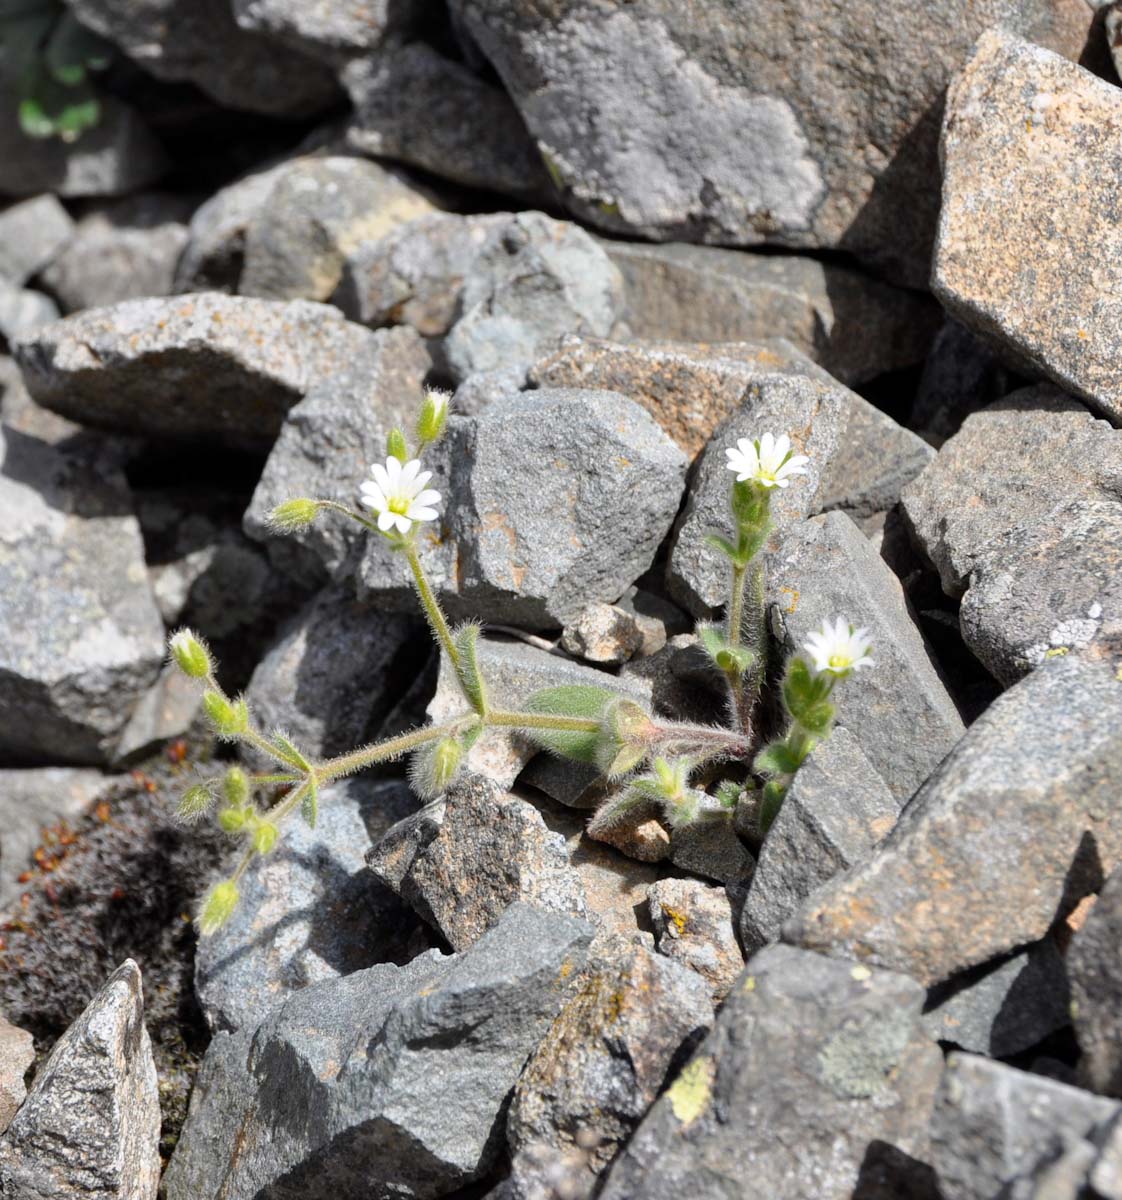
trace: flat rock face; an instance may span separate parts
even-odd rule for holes
[[[308,53],[348,52],[372,50],[380,46],[388,34],[407,24],[419,14],[412,3],[396,3],[391,0],[334,0],[330,3],[309,5],[299,0],[232,0],[232,11],[240,28],[287,42]]]
[[[148,585],[141,538],[125,480],[117,471],[86,457],[72,456],[12,430],[0,430],[0,643],[0,759],[98,764],[106,761],[140,697],[155,680],[165,654],[163,625]]]
[[[140,971],[130,959],[118,969],[59,1041],[35,1078],[30,1094],[0,1141],[0,1194],[18,1200],[49,1196],[61,1200],[155,1200],[160,1173],[159,1143],[160,1115],[156,1069],[144,1020]]]
[[[1122,1097],[1122,964],[1117,950],[1122,943],[1122,869],[1115,869],[1103,888],[1087,920],[1070,947],[1068,959],[1073,1001],[1072,1010],[1076,1032],[1083,1054],[1080,1065],[1083,1076],[1094,1090],[1111,1096]]]
[[[744,954],[737,941],[731,900],[725,888],[709,886],[695,879],[666,878],[652,885],[648,892],[648,903],[659,953],[694,972],[706,983],[712,1002],[717,1005],[723,1002],[743,968]]]
[[[1122,315],[1114,299],[1122,283],[1122,236],[1113,215],[1116,173],[1122,166],[1118,137],[1122,129],[1122,101],[1117,88],[1044,48],[996,30],[984,34],[948,93],[942,143],[943,195],[932,280],[936,295],[958,319],[1009,352],[1014,360],[1080,396],[1117,423],[1122,416],[1122,389],[1115,370],[1122,339]]]
[[[905,1156],[924,1159],[934,1095],[942,1069],[942,1055],[920,1030],[919,1017],[924,991],[908,978],[779,946],[761,951],[740,976],[711,1033],[648,1114],[611,1171],[603,1195],[606,1200],[664,1200],[685,1195],[714,1200],[740,1195],[749,1178],[760,1194],[790,1200],[813,1196],[831,1200],[849,1200],[859,1179],[879,1182],[885,1195],[927,1196],[925,1169]]]
[[[7,206],[0,213],[0,277],[15,285],[22,285],[48,265],[64,247],[74,231],[74,222],[56,197],[49,193]]]
[[[512,0],[458,0],[453,7],[502,77],[572,210],[593,224],[650,238],[738,244],[773,243],[848,249],[913,286],[925,286],[938,198],[930,183],[937,175],[938,103],[947,82],[981,32],[997,23],[1076,59],[1083,48],[1092,14],[1079,0],[942,0],[923,22],[910,10],[862,3],[814,7],[749,0],[682,7],[673,0],[527,7]],[[831,47],[828,59],[807,52],[807,46]]]
[[[869,860],[817,890],[783,930],[785,941],[905,971],[929,985],[1043,937],[1055,919],[1092,891],[1122,857],[1122,811],[1116,803],[1122,781],[1122,684],[1107,666],[1064,656],[1041,667],[992,703],[910,803],[893,832]]]

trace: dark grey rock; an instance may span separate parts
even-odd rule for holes
[[[335,308],[304,301],[281,302],[206,293],[196,295],[134,300],[74,315],[52,324],[13,347],[28,389],[37,403],[85,424],[161,437],[214,438],[240,445],[267,446],[279,431],[287,411],[323,379],[376,358],[381,344],[373,332],[345,321]]]
[[[755,860],[736,834],[731,811],[721,810],[706,812],[689,825],[673,830],[671,834],[669,859],[676,867],[724,884],[743,884],[752,877]]]
[[[1007,391],[1007,372],[998,359],[993,349],[956,321],[948,319],[935,338],[923,369],[912,407],[910,425],[921,432],[932,445],[939,446],[959,429],[965,417],[998,399]]]
[[[18,1200],[48,1197],[90,1200],[155,1200],[160,1173],[159,1151],[160,1115],[158,1084],[149,1036],[145,1028],[140,970],[132,960],[127,960],[111,977],[58,1042],[36,1076],[29,1095],[0,1141],[0,1194]]]
[[[1072,1014],[1082,1054],[1080,1065],[1082,1076],[1095,1091],[1122,1098],[1122,962],[1119,957],[1119,948],[1122,943],[1122,868],[1116,868],[1105,883],[1085,923],[1076,935],[1068,952],[1068,965],[1072,994]]]
[[[10,345],[20,339],[34,335],[36,331],[58,319],[59,315],[58,307],[50,297],[38,291],[17,287],[0,280],[0,338]]]
[[[922,1032],[919,1016],[924,991],[906,977],[775,945],[760,952],[739,978],[707,1039],[650,1111],[609,1174],[603,1200],[665,1200],[686,1195],[715,1200],[741,1195],[747,1179],[760,1195],[798,1200],[811,1196],[846,1200],[862,1185],[870,1196],[932,1197],[925,1160],[932,1103],[942,1069],[942,1055]]]
[[[71,237],[74,229],[74,222],[54,194],[45,194],[11,204],[0,210],[0,277],[14,285],[23,285],[50,264]]]
[[[498,925],[463,954],[447,957],[430,951],[402,967],[381,965],[304,989],[291,997],[247,1039],[239,1035],[216,1042],[199,1080],[204,1095],[193,1106],[166,1180],[168,1200],[193,1200],[220,1192],[230,1200],[245,1200],[262,1195],[318,1200],[352,1194],[376,1198],[443,1196],[486,1174],[499,1152],[505,1102],[527,1059],[560,1010],[584,963],[592,929],[582,922],[516,904]]]
[[[862,751],[856,737],[846,728],[838,727],[817,747],[799,770],[763,843],[740,919],[741,941],[749,953],[778,938],[782,924],[817,886],[866,857],[894,826],[901,806]]]
[[[98,764],[106,761],[138,701],[155,681],[165,655],[164,628],[147,582],[141,538],[126,482],[116,469],[92,457],[68,454],[10,429],[0,429],[0,626],[0,759],[19,762]]]
[[[1049,385],[1023,389],[966,418],[960,432],[946,442],[930,465],[902,491],[902,510],[920,546],[938,570],[946,594],[961,597],[981,555],[999,538],[1018,525],[1036,525],[1059,503],[1075,501],[1122,500],[1122,433]]]
[[[1122,686],[1107,666],[1067,657],[1048,662],[997,699],[972,726],[907,807],[894,830],[869,860],[821,887],[783,929],[785,940],[903,970],[929,985],[1042,938],[1055,919],[1095,889],[1122,857],[1122,812],[1115,801],[1122,778]]]
[[[745,956],[737,941],[732,904],[728,893],[723,887],[713,887],[691,879],[665,878],[650,886],[647,899],[659,953],[694,972],[704,980],[714,1005],[725,999],[741,972]]]
[[[0,1015],[0,1136],[4,1133],[27,1095],[25,1076],[35,1060],[34,1038],[30,1033],[12,1024]]]

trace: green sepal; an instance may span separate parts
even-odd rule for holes
[[[739,563],[739,555],[738,548],[729,540],[723,536],[715,533],[706,534],[704,539],[706,543],[713,547],[735,564]]]
[[[805,714],[828,698],[832,685],[832,678],[815,674],[805,660],[798,656],[789,662],[783,683],[783,700],[789,714],[797,720],[805,724]]]
[[[738,806],[741,797],[745,790],[744,785],[726,779],[719,784],[714,795],[719,804],[726,809],[735,810]]]
[[[472,749],[484,732],[484,727],[482,723],[477,723],[467,728],[462,736],[461,742],[465,755]]]
[[[301,816],[309,827],[315,829],[318,817],[318,787],[314,774],[309,774],[308,783],[308,790],[301,803]]]
[[[767,527],[770,522],[770,491],[750,480],[734,482],[732,491],[731,506],[733,515],[739,529],[742,533],[747,531],[760,532],[760,538],[766,537]]]
[[[782,806],[786,791],[786,786],[776,780],[767,782],[762,791],[758,820],[761,834],[766,834],[774,822]]]
[[[281,757],[288,763],[299,770],[310,774],[312,770],[311,765],[305,757],[284,732],[279,730],[274,730],[271,735],[271,744]]]
[[[621,778],[631,773],[645,760],[648,754],[648,747],[641,745],[630,744],[620,747],[604,768],[605,775],[612,780]]]
[[[481,631],[481,626],[473,621],[456,629],[453,634],[453,640],[458,656],[457,673],[464,692],[475,710],[482,715],[486,712],[487,702],[485,684],[478,661],[478,644]]]
[[[407,462],[409,457],[407,445],[403,431],[395,426],[389,433],[386,446],[387,456],[398,459],[403,465]]]
[[[753,769],[757,774],[767,776],[775,775],[782,776],[793,774],[802,763],[785,740],[779,740],[769,744],[759,751],[753,762]]]
[[[734,671],[738,674],[745,674],[752,666],[757,656],[749,647],[730,645],[724,631],[713,625],[698,625],[695,631],[698,635],[703,647],[718,668],[725,672]]]
[[[827,734],[832,727],[836,712],[835,705],[827,700],[819,700],[806,706],[798,719],[800,724],[810,733],[821,736]]]
[[[609,690],[589,685],[564,685],[540,690],[529,697],[526,703],[527,710],[534,713],[601,720],[608,706],[618,699],[618,695]],[[585,731],[542,729],[527,729],[525,734],[544,748],[569,759],[596,765],[603,736],[601,731]]]

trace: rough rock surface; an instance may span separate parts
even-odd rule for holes
[[[1095,1091],[1122,1098],[1122,965],[1118,953],[1122,940],[1122,868],[1116,868],[1109,877],[1082,929],[1077,933],[1068,953],[1068,964],[1073,1000],[1072,1011],[1076,1032],[1083,1055],[1080,1066],[1083,1077]]]
[[[910,424],[932,445],[938,447],[959,429],[965,417],[1002,397],[1008,390],[1008,373],[991,347],[958,322],[948,318],[935,338],[925,363],[912,405]]]
[[[111,977],[60,1040],[38,1072],[28,1097],[0,1142],[0,1194],[15,1198],[45,1196],[89,1200],[155,1200],[160,1173],[159,1145],[160,1115],[156,1069],[145,1024],[140,971],[129,959]]]
[[[0,279],[0,338],[10,346],[19,339],[31,336],[44,326],[58,319],[59,315],[58,307],[51,298],[38,291],[13,286]]]
[[[1102,876],[1122,859],[1122,812],[1116,802],[1122,774],[1122,684],[1105,665],[1063,656],[1041,667],[997,699],[969,730],[904,811],[895,829],[869,860],[818,890],[784,929],[785,940],[905,971],[929,985],[1043,937],[1054,920],[1099,886]]]
[[[635,614],[619,606],[598,601],[586,606],[563,630],[561,641],[562,649],[589,662],[605,664],[619,664],[633,657],[643,647],[643,631]]]
[[[48,265],[66,245],[74,230],[74,223],[55,195],[46,193],[23,201],[14,203],[0,210],[0,277],[13,285],[22,285]]]
[[[718,1004],[725,999],[744,966],[744,955],[737,941],[733,911],[729,896],[724,888],[710,886],[693,879],[666,878],[649,888],[648,901],[659,953],[697,973],[707,984],[713,1003]]]
[[[746,884],[753,874],[755,863],[753,856],[737,835],[731,813],[724,810],[705,814],[693,824],[671,831],[669,859],[679,869],[728,885]]]
[[[389,35],[408,27],[419,15],[418,6],[411,3],[395,3],[391,0],[334,0],[330,3],[307,4],[300,0],[232,0],[232,11],[240,28],[291,44],[307,53],[321,55],[331,61],[357,52],[374,50],[380,47]]]
[[[603,1200],[666,1200],[684,1195],[716,1200],[741,1194],[746,1178],[760,1194],[792,1200],[813,1196],[829,1200],[848,1200],[860,1183],[876,1195],[930,1196],[924,1159],[932,1105],[943,1059],[918,1022],[924,992],[906,977],[779,946],[761,950],[737,981],[709,1036],[650,1111],[609,1174]]]
[[[30,1033],[12,1024],[0,1016],[0,1136],[4,1133],[27,1095],[24,1079],[35,1058],[34,1039]]]
[[[1110,211],[1115,199],[1114,175],[1122,166],[1117,140],[1122,129],[1122,100],[1116,87],[1037,45],[995,30],[984,35],[949,91],[942,139],[943,196],[932,276],[934,292],[955,317],[1005,350],[1014,361],[1074,392],[1117,423],[1122,417],[1122,391],[1115,367],[1122,339],[1122,314],[1113,299],[1122,278],[1113,265],[1122,253],[1122,236]]]

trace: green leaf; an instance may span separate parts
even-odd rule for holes
[[[618,695],[609,690],[589,685],[568,685],[543,689],[531,695],[525,706],[530,712],[601,720],[608,706],[618,699]],[[576,761],[595,764],[597,760],[597,750],[602,737],[599,731],[583,731],[535,729],[526,731],[538,744],[562,756]]]
[[[734,670],[739,674],[744,674],[750,669],[756,657],[753,651],[743,646],[726,646],[716,657],[716,663],[724,671]]]
[[[72,87],[84,82],[88,70],[102,69],[109,64],[112,52],[109,43],[78,23],[70,13],[66,11],[54,26],[43,50],[44,63],[53,78],[65,86]]]
[[[820,736],[828,733],[832,726],[837,708],[828,700],[819,700],[806,706],[798,719],[800,724],[809,732]]]
[[[271,736],[272,745],[286,762],[302,771],[311,773],[311,765],[296,746],[283,731],[274,730]]]
[[[474,709],[481,714],[486,711],[486,695],[485,686],[478,660],[478,644],[481,631],[479,624],[472,622],[462,626],[453,633],[453,640],[459,659],[457,670],[460,681],[466,694]]]
[[[46,114],[39,100],[33,97],[28,97],[21,100],[18,109],[18,119],[21,130],[27,137],[35,139],[46,139],[54,136],[55,132],[54,120]]]
[[[630,820],[636,823],[657,812],[660,804],[644,789],[629,785],[614,795],[607,798],[590,821],[587,828],[590,835],[595,837]]]
[[[784,704],[789,714],[797,720],[801,720],[802,714],[817,697],[817,690],[812,672],[805,660],[800,657],[795,657],[788,664],[782,687]]]
[[[780,740],[771,743],[763,748],[756,756],[753,763],[753,769],[758,775],[786,775],[793,774],[801,764],[797,756],[793,753],[785,740]]]
[[[310,775],[308,790],[301,803],[301,815],[309,827],[315,829],[318,815],[318,789],[314,775]]]
[[[729,540],[721,535],[714,533],[705,535],[704,541],[715,548],[732,562],[737,562],[739,556],[737,547]]]
[[[725,780],[718,785],[714,796],[723,807],[730,810],[735,810],[738,806],[741,795],[746,791],[744,785],[731,780]]]
[[[741,532],[751,531],[766,536],[767,527],[770,522],[770,490],[748,480],[733,484],[731,505],[733,515]]]

